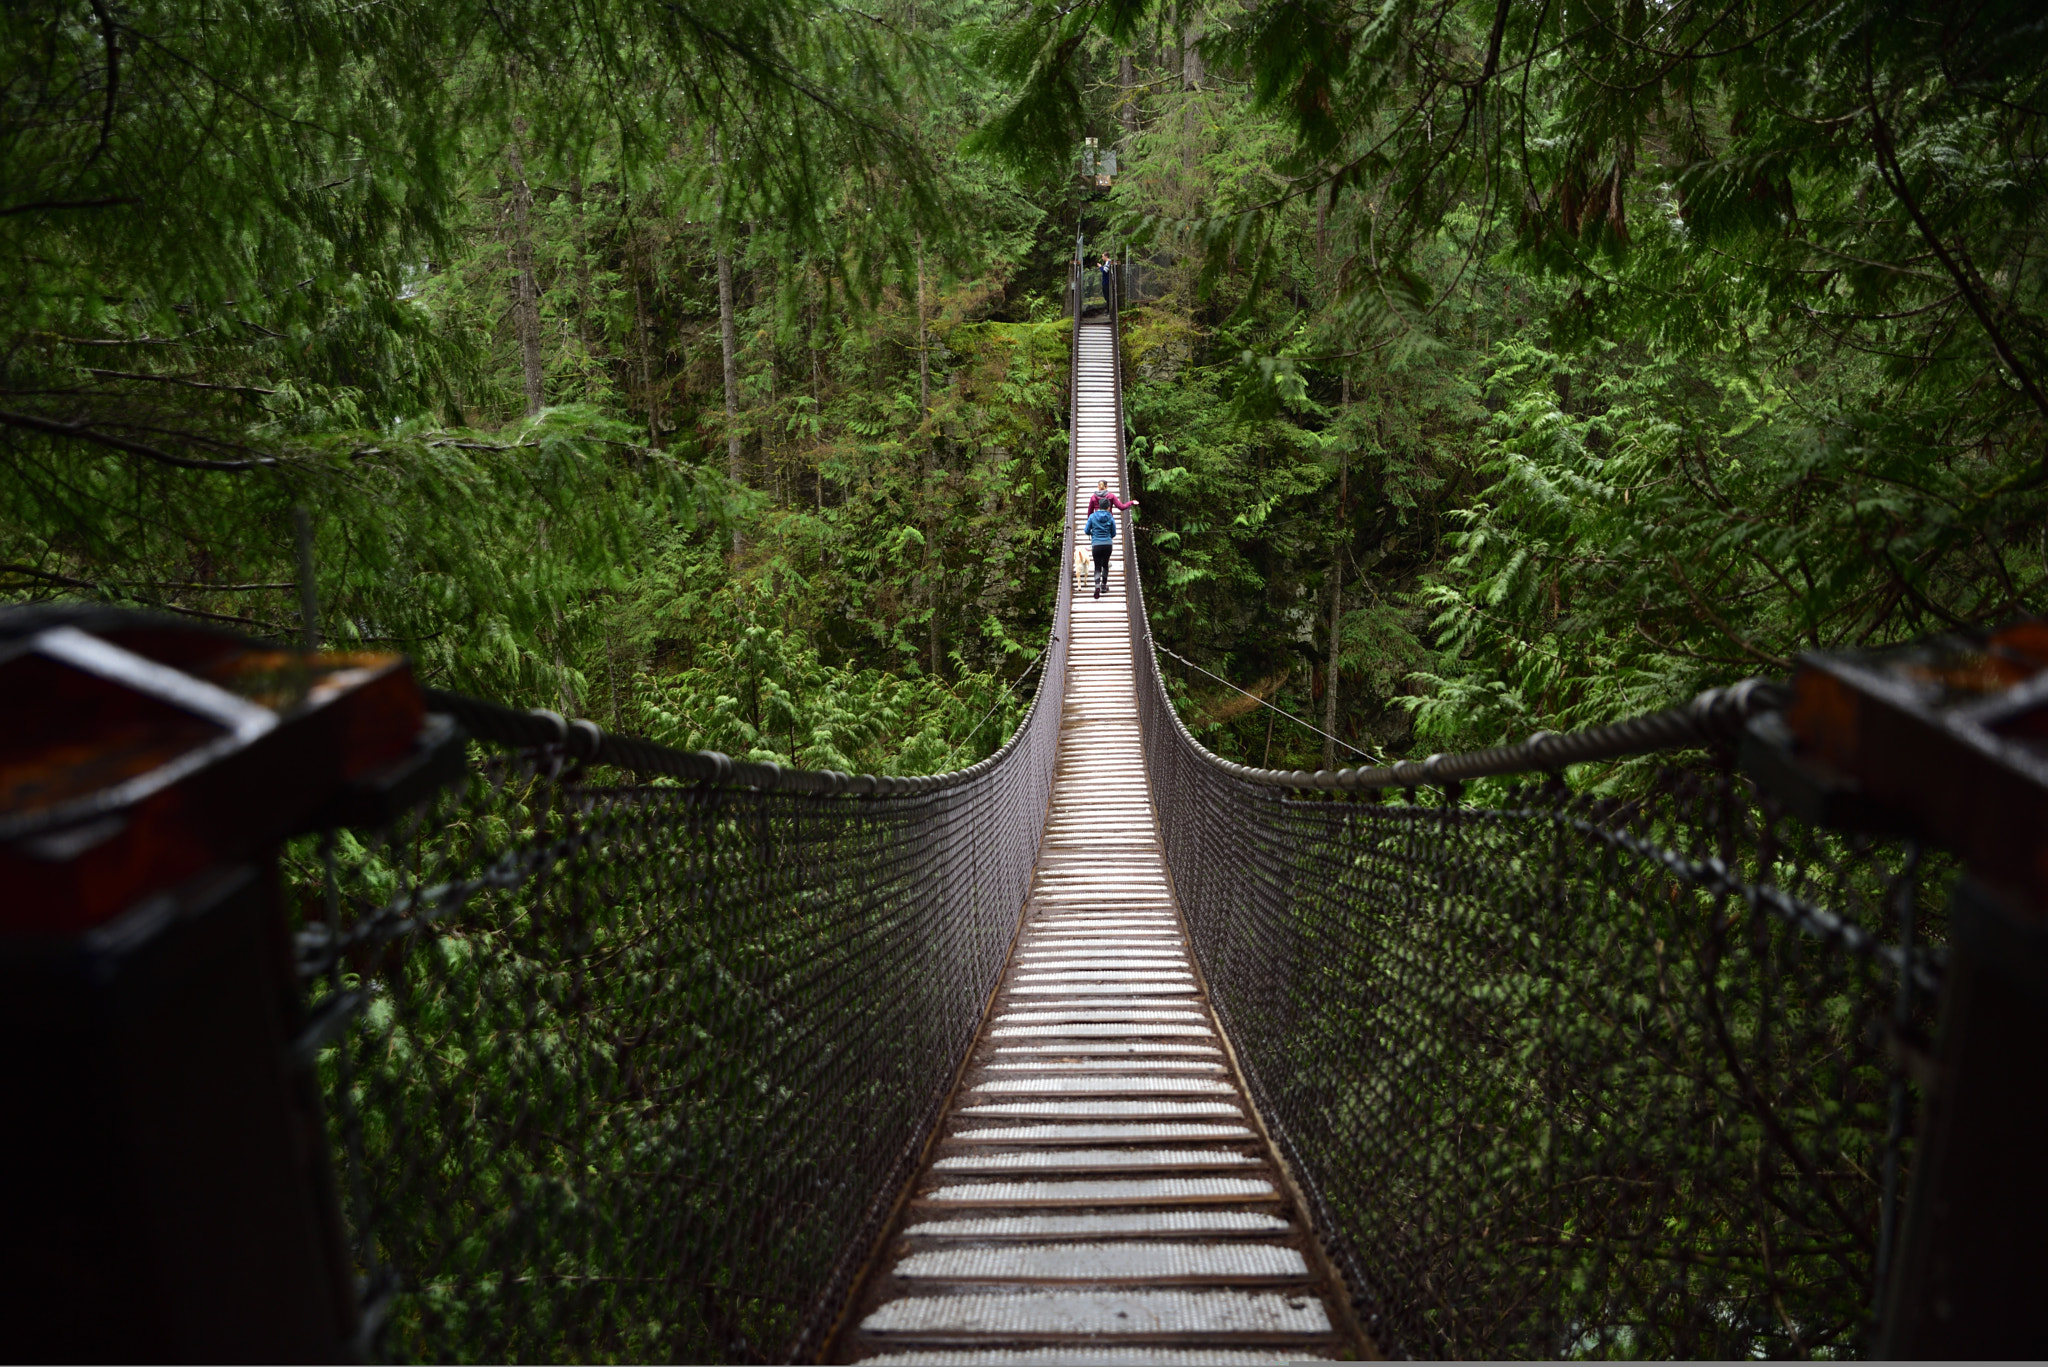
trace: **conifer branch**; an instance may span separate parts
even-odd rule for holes
[[[1696,608],[1726,639],[1749,655],[1776,668],[1788,670],[1793,666],[1791,661],[1761,649],[1733,629],[1693,587],[1676,557],[1667,557],[1667,563],[1678,583]]]
[[[119,196],[84,200],[41,200],[0,208],[0,218],[34,212],[104,208],[137,204],[142,201],[137,196]]]
[[[92,166],[106,150],[111,140],[119,87],[118,32],[114,21],[101,0],[90,0],[90,5],[101,25],[105,54],[106,86],[99,139],[92,153],[85,162],[86,167]]]
[[[136,600],[153,609],[248,628],[256,628],[282,638],[289,634],[284,628],[255,618],[232,616],[155,600]],[[99,590],[105,585],[131,585],[139,581],[87,580],[12,564],[0,564],[0,574],[16,574],[65,587]],[[212,586],[186,586],[167,585],[159,587],[172,588],[183,587],[216,591]],[[268,585],[247,585],[235,587],[252,588],[276,587]]]
[[[255,582],[231,584],[185,583],[166,583],[142,579],[117,579],[83,580],[21,564],[0,563],[0,573],[25,576],[73,587],[95,587],[106,584],[171,591],[198,592],[228,592],[296,590],[297,581]]]
[[[2024,366],[1993,315],[1990,304],[1974,286],[1971,277],[1925,215],[1900,163],[1890,130],[1879,107],[1874,86],[1868,86],[1873,146],[1883,178],[1909,216],[1918,234],[1944,268],[1985,333],[1994,350],[2034,407],[2048,418],[2048,396],[2030,371]]]
[[[284,464],[276,457],[253,457],[242,460],[218,460],[181,456],[160,448],[102,431],[82,423],[70,424],[26,414],[0,410],[0,425],[88,442],[138,455],[180,468],[221,471],[238,471]]]
[[[268,396],[277,393],[275,389],[252,386],[212,383],[173,376],[139,373],[88,367],[86,372],[100,378],[137,380],[199,389]]]

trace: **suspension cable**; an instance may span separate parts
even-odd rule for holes
[[[1018,676],[1002,689],[998,699],[962,740],[963,744],[971,740],[1003,704],[1014,690],[1042,661],[1046,653],[1059,638],[1055,634]]]
[[[1322,730],[1210,671],[1155,642],[1153,647],[1160,652],[1246,696],[1318,735],[1376,764],[1385,764],[1384,758],[1358,748]]]

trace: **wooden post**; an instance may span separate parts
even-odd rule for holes
[[[1967,872],[1950,901],[1950,941],[1933,1063],[1899,1244],[1882,1291],[1880,1357],[1982,1359],[2048,1355],[2048,1328],[2033,1299],[2048,1276],[2048,1179],[2040,1156],[2048,1121],[2048,772],[2039,743],[2048,733],[2048,623],[2026,621],[1989,636],[1948,637],[1882,654],[1802,657],[1781,736],[1752,732],[1744,761],[1803,815],[1827,824],[1910,833],[1958,852]]]
[[[0,744],[0,953],[0,1083],[11,1117],[0,1129],[8,1234],[0,1243],[0,1288],[13,1356],[49,1360],[329,1361],[359,1353],[356,1270],[345,1246],[308,1029],[279,899],[278,846],[290,834],[387,816],[378,799],[461,770],[460,739],[445,719],[428,720],[407,663],[401,657],[316,655],[252,647],[234,637],[125,613],[78,609],[0,614],[0,698],[19,723]]]

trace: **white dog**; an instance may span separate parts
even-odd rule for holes
[[[1084,544],[1076,547],[1074,554],[1073,565],[1075,577],[1075,594],[1079,594],[1088,591],[1092,569],[1091,552],[1089,545]]]

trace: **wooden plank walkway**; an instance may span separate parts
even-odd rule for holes
[[[1119,546],[1105,596],[1077,593],[1071,615],[1067,688],[1049,822],[1016,949],[932,1155],[849,1318],[838,1356],[875,1367],[948,1364],[1262,1364],[1354,1355],[1335,1325],[1328,1281],[1255,1122],[1195,972],[1159,845],[1139,734]],[[1108,324],[1083,324],[1076,409],[1076,519],[1099,478],[1120,484],[1111,336]]]

